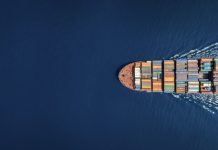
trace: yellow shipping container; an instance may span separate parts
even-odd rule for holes
[[[147,82],[151,82],[151,79],[145,78],[144,78],[140,80],[143,80],[141,81]]]
[[[164,78],[164,81],[175,81],[175,79],[173,78]]]
[[[174,63],[174,61],[172,60],[166,60],[163,62],[169,64],[170,63]]]
[[[142,63],[142,66],[145,67],[150,67],[152,65],[149,63]]]
[[[153,66],[153,68],[157,69],[161,69],[163,67],[161,66]]]
[[[135,67],[137,68],[141,66],[141,63],[137,62],[136,64],[135,62]]]
[[[213,61],[213,59],[207,58],[203,58],[199,60],[202,62],[208,62]]]
[[[158,86],[163,84],[160,83],[153,83],[153,85],[157,85]]]

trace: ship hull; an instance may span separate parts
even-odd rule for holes
[[[154,92],[177,93],[182,94],[191,93],[214,94],[218,94],[218,59],[214,58],[204,58],[196,60],[189,60],[185,59],[181,60],[163,60],[143,61],[139,61],[128,64],[121,69],[119,73],[118,77],[122,85],[133,91],[146,92]]]

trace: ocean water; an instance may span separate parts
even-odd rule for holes
[[[216,56],[217,50],[218,34],[217,30],[218,24],[218,1],[190,0],[115,0],[88,1],[82,0],[78,1],[74,0],[44,0],[32,1],[23,0],[19,1],[0,1],[0,78],[0,116],[1,120],[0,127],[0,150],[61,150],[161,150],[218,150],[218,114],[216,98],[207,97],[196,95],[178,95],[155,93],[141,93],[130,91],[121,85],[117,77],[119,70],[128,63],[141,60],[165,59],[187,57]]]

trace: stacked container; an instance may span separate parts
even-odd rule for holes
[[[205,59],[200,59],[200,70],[199,74],[200,88],[200,92],[206,94],[211,94],[213,91],[211,79],[211,77],[210,79],[213,65],[213,59],[207,58],[203,58]]]
[[[153,92],[160,92],[164,91],[162,89],[162,61],[160,60],[155,60],[157,61],[152,61],[152,71],[153,69],[152,76],[152,84]]]
[[[218,82],[214,82],[213,85],[214,83],[213,87],[214,86],[213,92],[216,94],[218,94]]]
[[[212,94],[213,92],[212,93],[213,89],[212,91],[212,85],[211,81],[201,81],[200,84],[200,92],[204,94]]]
[[[214,60],[214,64],[213,75],[213,79],[214,93],[217,94],[218,94],[218,60],[216,57]]]
[[[206,59],[200,59],[200,71],[205,72],[213,71],[212,70],[212,63],[213,59],[208,58]]]
[[[199,82],[198,81],[192,82],[194,81],[188,81],[188,93],[198,93],[199,91]]]
[[[186,93],[187,91],[187,76],[188,78],[187,71],[187,60],[176,60],[176,93]]]
[[[200,71],[199,74],[199,81],[209,81],[210,72],[206,72]]]
[[[151,84],[151,76],[152,78],[151,72],[152,74],[151,69],[151,61],[146,61],[148,62],[142,62],[141,67],[141,76],[142,80],[141,78],[142,84],[142,89],[148,91],[146,92],[151,92],[152,89]]]
[[[198,76],[199,76],[198,72],[188,72],[188,81],[198,81]]]
[[[140,90],[141,88],[141,64],[142,63],[138,62],[136,64],[135,62],[134,75],[135,75],[134,77],[135,81],[134,79],[135,86],[135,90]]]
[[[188,60],[188,93],[197,93],[199,92],[199,88],[198,73],[199,68],[198,65],[198,60]]]
[[[188,60],[188,71],[191,72],[198,72],[199,69],[198,64],[198,60]]]
[[[214,71],[218,71],[218,58],[214,58]]]
[[[170,93],[175,91],[175,75],[174,71],[175,69],[175,65],[174,60],[164,60],[164,92]]]

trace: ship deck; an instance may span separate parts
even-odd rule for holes
[[[209,58],[201,58],[203,59],[193,60],[184,59],[182,60],[163,60],[143,61],[139,61],[128,64],[121,69],[119,73],[118,77],[123,86],[127,87],[129,89],[136,91],[158,92],[173,93],[193,93],[214,94],[218,94],[218,59],[216,58],[213,59]]]

